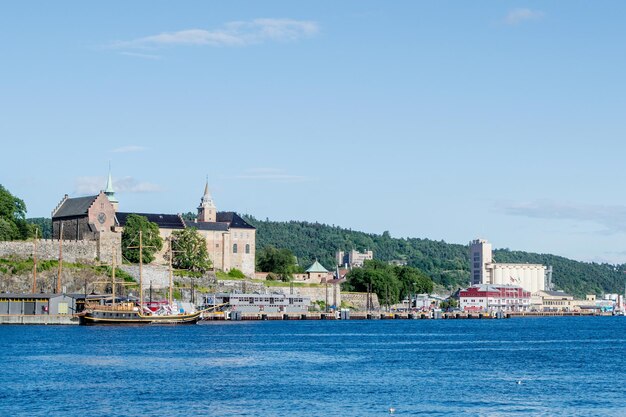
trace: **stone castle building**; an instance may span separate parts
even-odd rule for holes
[[[71,198],[66,194],[58,205],[52,212],[52,236],[53,240],[77,241],[92,241],[96,243],[96,255],[99,260],[108,263],[112,261],[114,252],[119,265],[121,261],[121,235],[114,231],[116,220],[115,213],[116,207],[105,190],[94,196]],[[111,178],[109,174],[107,189],[112,192]]]
[[[256,229],[234,212],[219,212],[210,194],[207,180],[195,221],[188,221],[178,214],[140,213],[122,212],[118,211],[119,202],[115,196],[110,173],[105,190],[94,196],[70,198],[66,195],[52,213],[53,238],[58,239],[62,231],[62,239],[73,240],[96,240],[102,248],[101,261],[111,260],[111,255],[105,256],[104,251],[112,252],[115,245],[121,254],[121,234],[129,215],[134,214],[146,217],[150,221],[158,224],[160,235],[164,240],[163,249],[157,254],[155,262],[166,263],[165,256],[169,248],[167,241],[174,231],[190,228],[195,228],[206,239],[207,251],[215,269],[226,271],[236,268],[249,276],[253,276],[255,271]]]

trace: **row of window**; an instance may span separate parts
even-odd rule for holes
[[[246,244],[245,247],[245,252],[246,254],[250,254],[250,244]],[[236,244],[233,244],[233,253],[238,253],[238,244],[234,243]]]

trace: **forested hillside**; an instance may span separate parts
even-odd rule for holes
[[[305,268],[317,258],[326,268],[333,268],[335,264],[335,251],[340,250],[373,250],[375,258],[385,261],[398,260],[406,261],[408,265],[421,269],[437,283],[451,289],[468,285],[470,276],[469,269],[469,255],[467,246],[426,239],[410,238],[392,238],[387,231],[381,235],[365,233],[322,224],[294,221],[286,222],[262,221],[247,215],[246,219],[257,228],[257,247],[262,248],[269,245],[289,249],[297,256],[300,265]],[[626,265],[612,265],[580,262],[553,255],[504,250],[494,250],[494,257],[497,262],[538,263],[554,266],[553,281],[557,288],[582,297],[585,293],[623,292],[626,276],[623,272]]]
[[[257,228],[257,246],[258,250],[268,246],[290,249],[297,258],[300,266],[306,269],[316,258],[329,270],[335,267],[335,251],[340,250],[373,250],[375,258],[383,261],[400,260],[423,271],[436,283],[452,289],[468,285],[470,276],[469,269],[469,255],[467,246],[426,239],[412,238],[392,238],[387,231],[380,235],[361,232],[323,224],[294,221],[286,222],[262,221],[249,216],[244,217]],[[580,262],[553,255],[498,249],[493,252],[496,262],[537,263],[554,266],[553,281],[557,288],[579,296],[589,293],[623,292],[626,279],[626,265],[615,265]],[[44,237],[50,237],[50,218],[27,219],[29,223],[37,224],[43,232]]]

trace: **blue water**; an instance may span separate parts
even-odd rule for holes
[[[626,317],[574,317],[497,320],[330,321],[214,322],[193,326],[159,327],[0,326],[0,416],[318,416],[386,416],[391,406],[397,415],[547,415],[626,416]]]

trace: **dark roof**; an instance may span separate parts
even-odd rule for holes
[[[117,212],[116,217],[119,225],[124,226],[129,215],[133,214],[141,216],[146,217],[149,221],[157,224],[159,228],[172,229],[184,229],[185,226],[180,216],[173,214],[164,214],[142,213],[135,213]]]
[[[53,218],[69,217],[76,216],[87,215],[87,211],[94,201],[98,196],[90,196],[75,198],[70,198],[66,199],[56,211],[53,215]]]
[[[220,222],[193,222],[187,221],[185,223],[188,228],[194,228],[198,230],[209,231],[228,231],[229,225],[228,223]]]
[[[218,212],[216,218],[217,222],[224,222],[229,224],[230,228],[249,229],[256,229],[249,224],[235,212]]]

